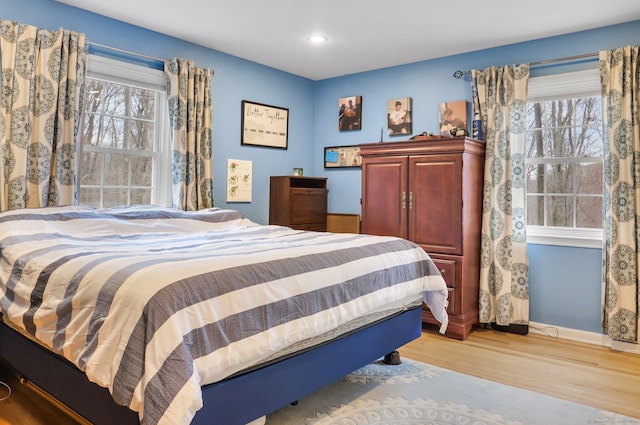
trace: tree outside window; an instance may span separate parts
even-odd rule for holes
[[[568,98],[528,103],[527,116],[528,124],[526,152],[527,216],[528,225],[561,228],[576,228],[601,229],[603,224],[603,154],[605,133],[603,128],[601,99],[598,95],[591,97]]]
[[[137,204],[149,204],[154,202],[154,175],[159,152],[156,134],[159,91],[93,78],[88,78],[82,133],[83,151],[80,167],[80,189],[79,200],[81,204],[97,207],[108,207]]]

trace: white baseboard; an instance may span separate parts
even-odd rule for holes
[[[598,333],[579,330],[534,322],[529,322],[529,331],[533,333],[558,338],[607,347],[617,351],[622,351],[636,354],[640,354],[640,344],[629,343],[611,340],[607,335]]]
[[[629,353],[640,354],[640,344],[636,344],[618,341],[611,341],[611,347],[613,350],[620,351],[628,352]]]

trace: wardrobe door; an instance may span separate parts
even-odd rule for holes
[[[409,239],[419,244],[426,251],[430,253],[453,254],[459,255],[463,254],[462,243],[462,159],[460,155],[453,154],[411,156],[409,160]]]
[[[362,233],[407,238],[407,214],[408,202],[407,179],[407,166],[408,160],[406,156],[391,156],[387,157],[379,157],[363,158],[362,167],[362,220],[361,229]]]

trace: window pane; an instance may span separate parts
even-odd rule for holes
[[[533,225],[544,226],[544,196],[533,196],[527,195],[527,225]]]
[[[544,156],[544,150],[543,131],[538,128],[527,132],[526,137],[526,141],[525,152],[528,158],[540,158]]]
[[[102,168],[103,154],[92,152],[83,152],[81,167],[81,181],[83,185],[100,185],[102,182]]]
[[[125,148],[124,133],[125,123],[124,119],[108,117],[104,117],[104,129],[100,130],[99,138],[96,142],[96,146],[112,148]]]
[[[151,197],[152,193],[151,189],[131,189],[131,204],[151,204]]]
[[[567,196],[550,196],[546,198],[548,202],[547,209],[546,226],[561,227],[574,227],[573,218],[573,197]]]
[[[151,186],[153,173],[152,167],[153,165],[153,161],[151,157],[134,156],[131,158],[132,168],[131,166],[132,173],[131,186]]]
[[[528,194],[533,194],[537,193],[541,194],[544,193],[544,180],[545,176],[544,171],[545,166],[542,164],[529,164],[526,166],[527,174],[527,185],[526,190]]]
[[[92,207],[99,208],[100,206],[100,188],[80,188],[80,192],[79,195],[81,200],[80,204],[85,205]]]
[[[603,197],[578,197],[576,201],[576,227],[598,229],[602,228],[603,218]]]
[[[87,114],[84,115],[83,132],[83,142],[85,145],[90,144],[88,145],[96,146],[100,144],[101,136],[101,115]]]
[[[104,109],[103,113],[110,115],[123,117],[127,115],[127,108],[129,87],[124,86],[116,83],[105,83],[105,87],[102,91],[104,105]]]
[[[587,97],[574,99],[575,107],[576,125],[580,126],[585,125],[598,126],[602,126],[603,122],[602,115],[602,101],[601,97]]]
[[[577,165],[575,169],[576,185],[576,193],[581,194],[604,194],[603,179],[603,163],[588,163]]]
[[[85,111],[91,113],[102,113],[102,92],[104,88],[106,83],[99,80],[87,79],[86,86]]]
[[[545,167],[546,179],[546,189],[547,193],[566,194],[574,194],[573,185],[573,178],[574,164],[549,164]]]
[[[105,188],[103,191],[103,207],[107,208],[125,205],[128,205],[128,189],[124,188]]]
[[[104,159],[105,163],[105,171],[104,184],[111,186],[127,186],[129,181],[129,155],[106,154]]]
[[[136,120],[131,120],[130,139],[130,147],[131,149],[152,151],[154,147],[153,143],[154,137],[154,123],[152,122]]]
[[[155,115],[155,93],[152,91],[140,88],[132,88],[132,105],[131,118],[140,118],[148,120],[153,120]]]
[[[601,125],[586,125],[582,126],[578,126],[572,129],[571,136],[573,141],[571,154],[576,157],[581,157],[590,158],[603,156],[604,143],[603,145],[604,136]]]
[[[526,153],[529,158],[594,157],[602,156],[603,150],[603,137],[601,113],[601,100],[598,96],[587,98],[569,99],[541,102],[529,103],[527,115],[528,127],[526,142]]]

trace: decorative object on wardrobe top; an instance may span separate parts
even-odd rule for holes
[[[531,62],[529,66],[536,66],[543,65],[560,62],[565,62],[583,59],[590,59],[598,57],[598,53],[589,53],[585,54],[560,58],[544,60]],[[464,71],[460,70],[456,70],[453,75],[457,79],[470,76],[471,72],[470,70]]]
[[[420,140],[425,140],[442,139],[445,137],[444,136],[437,134],[437,135],[431,132],[424,131],[421,133],[416,135],[409,138],[409,141]]]

